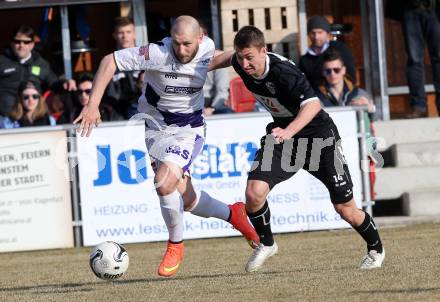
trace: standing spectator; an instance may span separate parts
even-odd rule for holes
[[[39,83],[39,85],[44,90],[48,89],[51,85],[57,81],[57,78],[50,68],[49,63],[39,55],[39,53],[33,50],[35,45],[35,35],[34,30],[30,27],[22,24],[18,29],[14,31],[10,45],[11,46],[4,51],[4,55],[0,55],[0,114],[7,114],[14,104],[21,81],[26,80],[31,80]]]
[[[431,60],[433,80],[436,96],[436,108],[440,114],[440,0],[413,0],[395,1],[389,0],[387,10],[391,17],[402,22],[407,57],[407,78],[410,94],[411,113],[406,117],[411,118],[418,118],[427,116],[426,95],[424,86],[425,82],[424,60],[425,46],[427,44]]]
[[[132,71],[119,71],[118,69],[115,73],[104,94],[104,103],[110,104],[116,111],[126,119],[130,118],[137,113],[137,101],[141,93],[141,71],[136,70]],[[114,22],[113,37],[116,42],[118,50],[135,47],[135,29],[133,20],[127,17],[117,17]]]
[[[203,112],[204,116],[209,116],[215,114],[229,113],[233,113],[232,109],[228,107],[227,103],[229,99],[229,82],[230,80],[228,70],[225,68],[220,68],[208,72],[205,83],[203,87],[203,90],[205,101]],[[202,31],[203,35],[208,36],[208,30],[205,24],[200,20],[199,21],[200,27]]]
[[[13,110],[20,126],[20,127],[37,126],[41,126],[54,125],[56,124],[55,120],[49,113],[47,106],[45,102],[42,98],[41,89],[38,82],[30,81],[25,81],[20,84],[19,91],[19,99],[15,106]]]
[[[335,49],[339,51],[345,63],[347,74],[354,84],[356,81],[356,74],[354,58],[350,49],[341,41],[331,41],[330,29],[330,25],[326,18],[322,16],[312,16],[307,23],[307,29],[309,38],[311,41],[311,45],[307,50],[306,54],[300,57],[299,68],[303,71],[312,87],[316,90],[322,80],[324,80],[321,72],[322,68],[323,56],[325,52],[331,49]]]

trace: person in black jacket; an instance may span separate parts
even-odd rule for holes
[[[10,47],[5,50],[3,55],[0,55],[0,113],[5,114],[12,109],[17,95],[20,83],[25,80],[30,80],[38,82],[43,91],[47,89],[57,81],[57,77],[52,71],[48,62],[39,55],[39,53],[33,50],[35,45],[35,34],[33,28],[23,25],[14,31],[10,45]]]
[[[114,75],[111,81],[107,87],[103,99],[103,103],[111,106],[121,115],[127,120],[137,113],[137,105],[138,99],[141,93],[142,79],[142,72],[137,70],[131,71],[121,71],[117,70]],[[133,20],[127,17],[117,17],[114,21],[113,37],[116,42],[118,50],[133,47],[135,46],[135,29]]]
[[[322,73],[323,55],[325,52],[331,49],[336,49],[343,57],[347,70],[347,74],[354,83],[356,82],[356,74],[354,58],[350,49],[341,41],[331,41],[330,36],[330,25],[326,18],[322,16],[314,16],[309,19],[307,26],[308,34],[311,41],[311,46],[307,49],[307,53],[300,57],[299,68],[303,71],[315,91],[323,79]]]

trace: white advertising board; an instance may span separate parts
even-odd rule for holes
[[[93,245],[106,240],[114,240],[122,243],[167,240],[168,236],[160,211],[159,202],[154,190],[153,176],[144,142],[144,125],[133,126],[105,127],[95,129],[90,138],[78,138],[78,150],[80,189],[84,245]],[[243,202],[247,176],[255,152],[258,148],[267,123],[271,121],[270,116],[249,115],[245,118],[212,119],[207,121],[207,139],[203,150],[194,162],[192,169],[193,181],[196,191],[203,190],[226,203]],[[328,190],[319,182],[305,171],[301,171],[287,181],[276,186],[269,196],[272,218],[272,231],[277,232],[285,232],[341,228],[349,226],[335,212],[329,198]],[[344,111],[331,114],[339,129],[343,142],[344,151],[354,183],[354,192],[356,200],[360,205],[361,193],[356,116],[354,111]],[[185,213],[185,227],[184,238],[202,238],[239,235],[227,223],[214,218],[206,219]]]
[[[66,133],[62,131],[55,131],[51,132],[25,133],[6,134],[0,136],[0,252],[27,250],[73,247],[72,213],[70,192],[69,169],[67,158],[67,146]]]

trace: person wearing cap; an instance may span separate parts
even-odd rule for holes
[[[322,75],[323,54],[330,49],[336,49],[341,54],[347,70],[347,75],[352,82],[356,83],[356,74],[354,58],[350,49],[342,42],[337,40],[335,41],[331,40],[330,25],[326,18],[322,16],[313,16],[308,20],[307,27],[308,34],[311,44],[304,55],[300,57],[299,67],[305,74],[313,88],[317,91],[319,86],[324,79]]]

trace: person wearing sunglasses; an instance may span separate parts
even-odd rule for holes
[[[46,104],[41,94],[41,88],[38,82],[32,81],[25,81],[20,84],[19,91],[19,97],[12,110],[10,111],[9,116],[14,123],[16,126],[10,128],[36,126],[47,126],[56,124],[55,119],[50,115]],[[17,121],[19,125],[15,124]]]
[[[89,73],[83,73],[78,76],[77,84],[78,82],[78,88],[76,91],[77,102],[75,117],[79,115],[84,106],[86,106],[89,102],[92,89],[93,79],[93,75]],[[99,104],[99,109],[101,116],[101,121],[113,121],[124,120],[124,117],[120,114],[108,103],[103,102]]]
[[[369,114],[373,114],[376,109],[372,101],[372,99],[365,90],[355,87],[353,83],[347,75],[347,69],[343,60],[341,53],[336,50],[330,50],[324,55],[323,60],[322,75],[324,79],[323,83],[319,87],[317,94],[320,99],[323,106],[346,106],[367,105]]]
[[[375,179],[374,168],[379,159],[375,159],[376,139],[374,136],[374,128],[372,122],[375,118],[374,116],[376,109],[371,96],[364,90],[355,86],[347,76],[346,67],[340,53],[335,50],[330,50],[323,58],[323,65],[322,74],[325,79],[316,92],[324,107],[341,106],[369,106],[365,115],[365,129],[367,129],[367,145],[370,163],[371,173],[370,172],[371,195],[374,199],[375,193],[374,189]]]
[[[0,57],[0,114],[7,114],[13,107],[18,90],[21,81],[30,79],[35,82],[38,82],[44,91],[46,90],[58,80],[56,76],[51,69],[49,63],[34,50],[35,44],[35,32],[30,26],[22,25],[13,32],[9,46]]]

